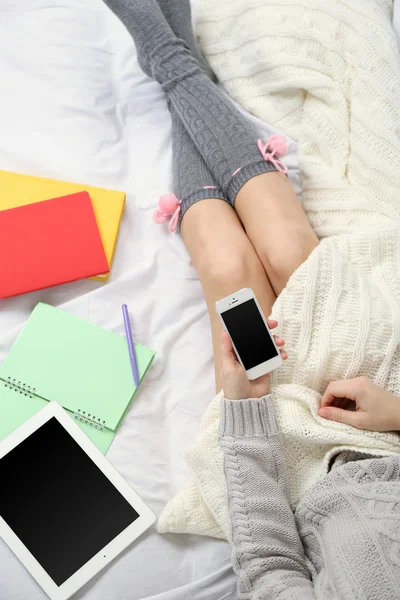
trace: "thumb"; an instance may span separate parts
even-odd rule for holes
[[[221,353],[222,367],[223,371],[228,372],[235,369],[237,362],[236,356],[233,349],[231,341],[228,334],[224,330],[221,334]]]
[[[318,413],[320,417],[330,420],[345,424],[351,425],[358,428],[362,428],[362,416],[359,412],[346,410],[335,407],[324,407],[319,409]]]

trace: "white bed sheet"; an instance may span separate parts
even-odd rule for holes
[[[212,357],[207,315],[198,280],[179,236],[168,234],[164,227],[153,225],[151,215],[159,195],[170,190],[170,123],[165,101],[157,85],[144,78],[135,62],[133,45],[126,31],[100,0],[22,0],[17,3],[3,0],[0,4],[0,168],[123,189],[129,192],[110,280],[107,284],[84,281],[0,302],[0,362],[5,356],[37,301],[47,302],[123,335],[121,304],[126,301],[134,316],[133,337],[159,352],[139,395],[126,418],[108,454],[108,458],[157,514],[189,477],[183,453],[198,429],[200,417],[213,394]],[[192,536],[158,535],[154,528],[75,596],[87,600],[203,600],[236,598],[235,581],[226,542]],[[0,600],[43,600],[47,597],[0,539]]]
[[[170,121],[165,101],[158,85],[145,78],[136,64],[133,43],[124,28],[99,0],[2,0],[0,7],[0,168],[126,190],[128,196],[110,281],[106,284],[86,280],[0,302],[0,358],[2,362],[37,301],[47,302],[123,335],[120,305],[126,301],[134,315],[134,338],[158,351],[158,355],[109,452],[107,457],[157,514],[190,476],[184,460],[185,449],[198,430],[200,418],[214,393],[212,352],[207,313],[200,285],[179,235],[170,235],[164,227],[153,225],[151,215],[160,194],[170,191],[171,158]],[[225,542],[193,536],[158,535],[154,528],[74,597],[86,600],[236,600],[236,578],[231,568],[229,547]],[[44,600],[46,596],[0,539],[0,600]]]

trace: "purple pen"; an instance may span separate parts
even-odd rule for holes
[[[139,380],[137,364],[134,345],[129,317],[128,308],[126,304],[122,304],[122,309],[126,334],[131,365],[136,388],[140,387],[139,386]]]

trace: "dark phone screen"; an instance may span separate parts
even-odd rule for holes
[[[138,518],[138,514],[54,416],[0,460],[0,515],[33,555],[56,584],[60,586],[106,545]]]
[[[221,316],[238,352],[246,370],[250,369],[277,356],[278,354],[257,306],[254,300],[251,299],[222,313]]]

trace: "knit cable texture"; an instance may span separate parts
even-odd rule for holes
[[[392,3],[385,0],[364,0],[361,4],[348,0],[309,0],[303,3],[293,0],[197,0],[198,34],[203,53],[226,90],[248,110],[297,141],[303,180],[303,207],[321,243],[292,277],[273,307],[273,315],[280,323],[278,334],[285,339],[289,360],[271,376],[272,394],[278,423],[283,433],[292,507],[327,472],[330,459],[343,448],[381,455],[400,452],[399,435],[367,432],[318,418],[319,400],[329,381],[365,375],[400,397],[400,54],[391,24]],[[221,451],[218,444],[218,431],[220,395],[216,396],[204,416],[200,433],[189,449],[188,460],[195,477],[166,507],[159,522],[159,531],[191,532],[227,538],[228,524]]]

